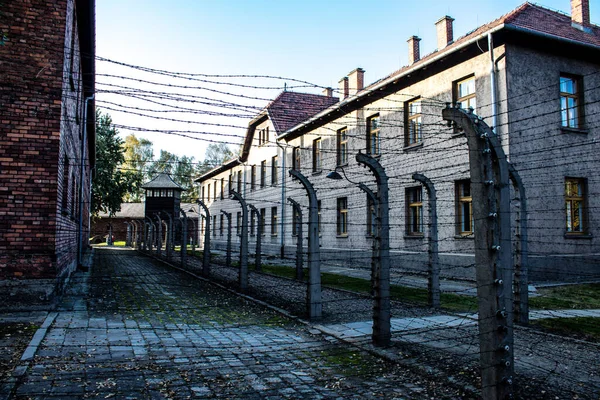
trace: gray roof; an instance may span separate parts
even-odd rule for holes
[[[121,210],[110,218],[120,218],[139,219],[143,219],[145,215],[145,203],[121,203]],[[188,217],[198,218],[198,205],[193,203],[181,203],[179,208],[186,213]],[[98,216],[101,218],[109,218],[108,213],[101,212]],[[190,209],[196,210],[193,212],[189,212]]]
[[[142,186],[142,188],[147,189],[173,189],[183,191],[185,189],[172,180],[169,174],[163,172],[158,175],[153,179]]]

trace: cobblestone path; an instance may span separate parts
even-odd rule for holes
[[[223,398],[357,398],[399,398],[418,399],[463,398],[468,395],[459,390],[390,364],[329,337],[319,334],[276,313],[207,283],[197,280],[129,250],[97,249],[95,264],[89,276],[89,282],[66,299],[13,393],[14,398],[52,398],[69,399],[92,398],[148,399]]]

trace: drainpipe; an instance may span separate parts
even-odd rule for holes
[[[487,34],[488,38],[488,47],[490,55],[490,80],[491,88],[492,124],[492,128],[498,136],[497,121],[497,110],[496,87],[496,67],[494,55],[494,49],[492,33],[491,32]]]
[[[84,114],[83,123],[84,121],[83,136],[80,150],[81,160],[79,182],[80,182],[79,193],[79,215],[78,238],[78,267],[83,269],[82,262],[83,240],[83,192],[84,194],[83,186],[85,159],[85,153],[87,137],[87,129],[88,105],[89,101],[93,100],[96,94],[93,94],[85,99]],[[90,205],[91,203],[91,195],[90,197]],[[88,224],[88,230],[90,227]]]
[[[284,259],[285,255],[285,208],[286,204],[285,197],[286,197],[285,190],[286,184],[285,186],[286,156],[286,148],[276,141],[277,146],[281,149],[282,153],[282,157],[281,182],[281,214],[280,223],[281,227],[280,230],[281,234],[280,241],[280,258]]]

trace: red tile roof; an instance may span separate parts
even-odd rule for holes
[[[338,103],[339,98],[312,94],[284,91],[266,107],[266,109],[277,134],[282,133],[322,111],[334,104]]]

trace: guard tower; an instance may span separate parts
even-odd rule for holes
[[[181,193],[184,189],[179,185],[173,181],[171,177],[166,173],[160,173],[153,179],[142,186],[145,191],[146,198],[145,203],[145,216],[154,219],[154,215],[158,213],[168,213],[174,218],[179,218]]]

